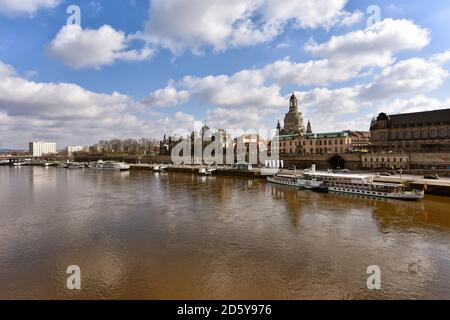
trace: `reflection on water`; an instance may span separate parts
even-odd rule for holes
[[[450,231],[449,198],[427,197],[423,202],[405,202],[336,194],[320,194],[267,184],[263,181],[223,177],[201,177],[185,174],[138,172],[102,172],[91,170],[69,170],[50,168],[0,168],[0,298],[125,298],[155,299],[168,298],[209,299],[226,298],[285,299],[450,298]],[[78,264],[82,271],[82,290],[76,292],[65,290],[66,267]],[[366,289],[366,270],[369,265],[379,265],[382,271],[382,290],[374,292]]]

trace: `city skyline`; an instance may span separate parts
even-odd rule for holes
[[[297,1],[286,1],[282,10],[273,10],[273,0],[256,1],[190,2],[189,6],[177,0],[163,6],[163,1],[126,1],[119,3],[100,1],[27,1],[28,5],[17,6],[14,1],[0,0],[0,144],[5,148],[26,149],[28,142],[37,140],[54,141],[59,145],[92,145],[101,139],[150,137],[161,139],[164,132],[170,134],[178,129],[191,130],[194,121],[203,122],[214,128],[234,129],[259,128],[273,129],[278,121],[283,119],[292,91],[298,96],[300,110],[306,119],[310,118],[315,132],[350,130],[368,131],[372,118],[382,112],[392,114],[448,108],[450,104],[448,75],[450,44],[445,32],[450,20],[450,8],[447,4],[421,1],[406,5],[400,1],[356,1],[332,0],[324,7],[320,1],[301,4]],[[81,27],[76,24],[76,9],[67,10],[73,5],[79,6]],[[201,26],[201,18],[213,20],[215,28]]]

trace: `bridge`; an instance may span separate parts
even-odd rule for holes
[[[67,157],[56,155],[48,155],[42,156],[20,155],[13,156],[9,155],[0,155],[0,163],[7,164],[11,164],[28,161],[34,162],[51,161],[59,161],[67,159],[65,158]]]

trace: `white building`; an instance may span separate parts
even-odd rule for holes
[[[68,146],[67,148],[67,152],[68,156],[72,156],[74,153],[79,152],[85,152],[89,151],[89,147],[77,146]]]
[[[29,151],[32,156],[39,157],[43,155],[54,154],[56,154],[56,143],[48,142],[30,142],[29,145]]]

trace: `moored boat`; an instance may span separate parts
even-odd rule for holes
[[[304,176],[306,180],[322,181],[324,185],[331,192],[348,193],[367,196],[405,200],[419,200],[424,198],[424,191],[413,189],[407,185],[400,183],[386,183],[374,182],[373,176],[369,175],[345,174],[338,174],[326,172],[305,172]]]
[[[279,173],[267,178],[268,181],[272,183],[299,188],[308,189],[313,190],[311,189],[317,188],[323,185],[324,182],[311,179],[305,179],[305,176],[303,174],[291,173]]]
[[[109,161],[105,161],[102,165],[101,169],[104,170],[105,170],[126,171],[130,169],[130,165],[127,164],[123,162],[117,162]]]
[[[76,163],[70,163],[69,165],[68,163],[67,169],[83,169],[84,167],[84,165]]]

